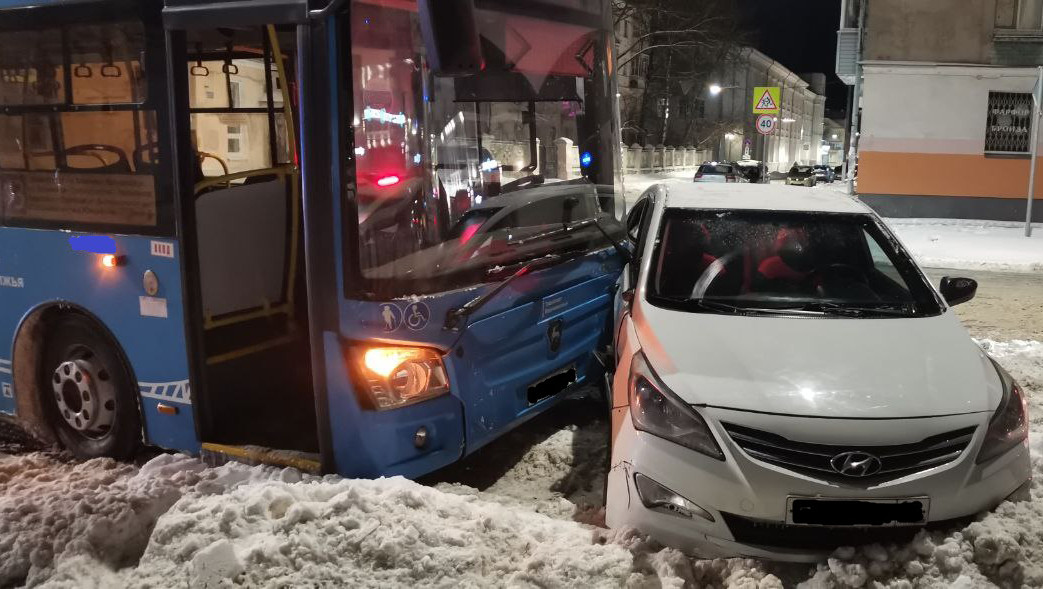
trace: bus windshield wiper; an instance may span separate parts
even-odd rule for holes
[[[457,331],[466,327],[466,320],[478,310],[500,293],[516,279],[532,271],[557,264],[587,254],[586,248],[580,247],[564,253],[553,253],[530,260],[519,266],[517,270],[488,292],[473,299],[461,306],[452,308],[447,312],[443,329]],[[629,261],[632,256],[626,248],[614,240],[600,224],[596,218],[589,218],[570,224],[565,224],[552,230],[545,231],[535,235],[507,242],[511,246],[520,246],[536,241],[551,239],[593,226],[603,233],[617,251]]]
[[[532,271],[557,264],[571,256],[567,256],[560,254],[550,254],[526,262],[491,290],[469,301],[463,305],[449,309],[444,322],[443,329],[457,331],[466,327],[467,319],[487,303],[494,298],[516,279]]]
[[[596,219],[592,218],[572,223],[567,223],[550,230],[545,231],[526,237],[508,241],[508,246],[519,246],[538,241],[570,234],[571,233],[597,224]]]

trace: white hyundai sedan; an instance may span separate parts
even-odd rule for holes
[[[937,291],[880,219],[859,202],[839,195],[760,185],[673,185],[651,187],[635,205],[627,221],[636,256],[621,279],[616,335],[616,369],[612,384],[612,455],[607,494],[607,522],[610,527],[631,526],[666,544],[704,556],[747,556],[786,560],[815,560],[836,547],[890,540],[928,526],[944,526],[1028,493],[1030,470],[1025,396],[1010,376],[972,341],[950,307],[972,298],[978,285],[967,278],[944,279]]]

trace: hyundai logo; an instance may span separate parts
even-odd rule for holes
[[[877,457],[867,453],[858,451],[852,451],[839,454],[833,457],[830,461],[830,466],[838,473],[850,477],[864,477],[873,475],[880,471],[882,467],[881,460]]]

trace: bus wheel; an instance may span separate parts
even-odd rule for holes
[[[56,320],[49,329],[44,351],[41,382],[44,387],[45,402],[52,426],[63,445],[80,459],[103,457],[123,459],[133,456],[140,442],[140,417],[130,378],[118,353],[92,322],[82,316],[66,315]]]

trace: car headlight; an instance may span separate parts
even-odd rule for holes
[[[449,384],[444,364],[440,353],[430,348],[397,346],[362,346],[351,350],[352,362],[358,386],[363,394],[362,403],[368,408],[379,410],[394,409],[449,393]]]
[[[1020,387],[1005,370],[993,361],[1002,383],[1004,394],[996,411],[990,421],[981,450],[979,452],[976,462],[980,464],[1002,455],[1027,439],[1028,435],[1028,421],[1026,397]]]
[[[676,443],[719,460],[724,460],[724,455],[705,421],[692,407],[685,403],[665,387],[651,369],[643,353],[639,352],[633,358],[629,378],[629,398],[630,412],[635,429]]]

